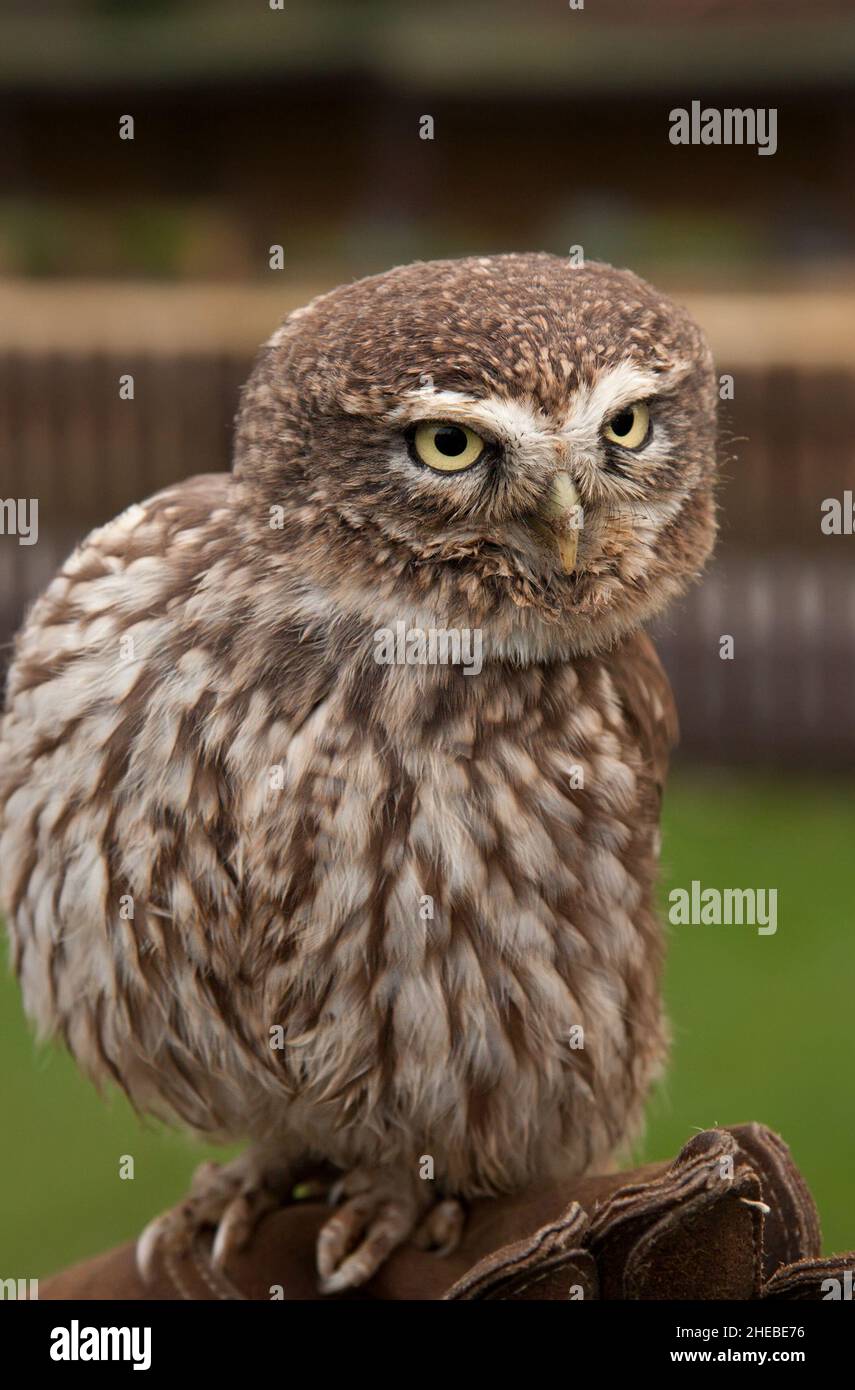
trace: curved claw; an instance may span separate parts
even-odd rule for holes
[[[149,1222],[144,1228],[137,1240],[135,1250],[135,1259],[137,1268],[141,1277],[145,1283],[151,1283],[155,1275],[156,1255],[166,1237],[171,1235],[174,1239],[177,1234],[175,1218],[176,1213],[171,1210],[160,1214]]]
[[[414,1236],[414,1243],[421,1248],[429,1250],[438,1258],[442,1258],[450,1254],[457,1248],[463,1232],[465,1221],[464,1207],[459,1200],[448,1198],[439,1202],[430,1210]]]
[[[220,1269],[224,1268],[230,1255],[245,1248],[261,1218],[265,1213],[279,1205],[278,1199],[265,1188],[241,1192],[228,1203],[218,1223],[212,1250],[212,1263]]]
[[[205,1228],[214,1228],[214,1238],[211,1258],[214,1265],[223,1269],[230,1255],[246,1246],[262,1216],[285,1200],[290,1189],[289,1169],[281,1163],[263,1167],[250,1155],[225,1166],[207,1162],[198,1167],[192,1179],[189,1197],[179,1206],[161,1214],[148,1223],[138,1239],[136,1247],[136,1263],[141,1276],[147,1284],[153,1281],[158,1253],[180,1257],[189,1250],[196,1236]]]

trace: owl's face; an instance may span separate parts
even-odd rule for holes
[[[272,548],[285,546],[304,578],[340,612],[447,626],[480,626],[497,654],[539,657],[603,647],[663,606],[702,567],[714,540],[715,395],[709,350],[690,317],[632,274],[595,263],[580,267],[548,255],[516,255],[411,265],[335,291],[289,317],[264,350],[243,397],[235,464],[261,531],[269,508],[284,508],[285,522],[263,539]]]

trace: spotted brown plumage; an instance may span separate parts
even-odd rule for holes
[[[714,398],[709,353],[690,318],[631,273],[534,254],[409,266],[337,290],[290,316],[262,351],[241,401],[232,474],[195,477],[133,507],[86,539],[33,608],[17,641],[0,744],[0,884],[26,1007],[43,1034],[60,1034],[89,1075],[121,1084],[136,1106],[216,1137],[252,1141],[246,1160],[202,1174],[180,1217],[155,1224],[143,1239],[142,1258],[213,1220],[220,1261],[307,1159],[325,1159],[342,1169],[341,1200],[318,1245],[322,1286],[330,1291],[367,1279],[388,1251],[409,1235],[448,1246],[459,1230],[462,1200],[602,1166],[637,1132],[646,1093],[665,1056],[659,994],[662,939],[653,906],[660,798],[676,722],[668,683],[641,625],[699,572],[714,540]],[[480,632],[483,666],[378,664],[375,633],[396,625]],[[487,442],[479,462],[458,474],[419,466],[411,431],[420,420],[462,425]],[[606,443],[603,426],[639,399],[650,409],[651,431],[637,453]],[[555,495],[579,497],[582,521],[570,573],[552,534]]]

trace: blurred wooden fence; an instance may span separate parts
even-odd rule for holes
[[[678,694],[684,754],[717,761],[793,762],[837,766],[855,759],[855,536],[822,534],[821,503],[855,487],[855,372],[793,368],[743,368],[735,373],[735,400],[722,404],[722,534],[718,557],[701,585],[659,623],[656,636]],[[20,546],[14,536],[0,535],[0,640],[5,648],[27,602],[40,590],[78,538],[131,503],[190,473],[228,468],[233,417],[251,359],[243,353],[191,355],[6,354],[0,354],[0,498],[39,498],[39,540],[34,546]],[[119,399],[119,376],[134,375],[134,401]],[[733,637],[733,660],[720,658],[721,637]]]

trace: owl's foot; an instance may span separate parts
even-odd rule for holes
[[[178,1206],[151,1220],[138,1239],[136,1249],[137,1266],[144,1280],[151,1281],[158,1257],[180,1257],[188,1252],[197,1236],[205,1229],[215,1228],[211,1258],[214,1265],[223,1269],[231,1252],[242,1249],[248,1242],[262,1216],[288,1199],[293,1178],[290,1167],[273,1165],[251,1151],[228,1164],[204,1163],[195,1170],[188,1197]]]
[[[368,1281],[396,1248],[410,1238],[423,1249],[435,1248],[440,1256],[450,1253],[459,1241],[464,1225],[463,1206],[453,1198],[434,1202],[430,1184],[394,1169],[353,1169],[336,1183],[330,1191],[329,1200],[339,1208],[324,1224],[318,1235],[316,1254],[321,1291],[329,1294],[360,1286]]]

